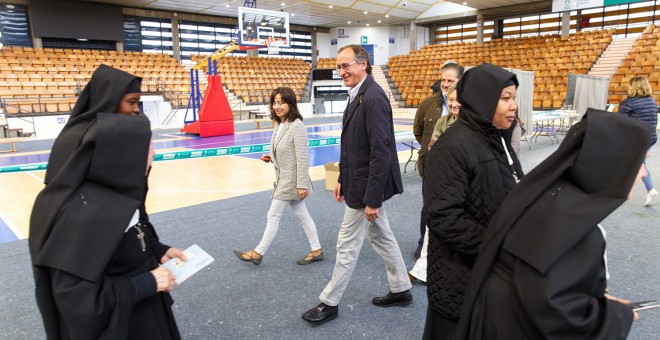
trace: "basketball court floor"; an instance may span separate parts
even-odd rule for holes
[[[248,250],[259,242],[263,233],[274,177],[273,166],[258,160],[263,152],[250,152],[270,143],[271,129],[256,130],[254,122],[236,122],[236,135],[206,138],[181,135],[174,130],[153,130],[153,137],[158,156],[185,155],[180,159],[155,162],[150,177],[150,189],[147,208],[160,236],[167,244],[183,247],[196,243],[215,258],[215,262],[173,291],[175,317],[185,339],[419,339],[422,335],[427,306],[426,286],[415,284],[412,289],[415,303],[403,308],[376,308],[371,303],[371,298],[387,291],[387,281],[382,260],[368,245],[363,247],[355,274],[342,300],[340,316],[335,321],[316,327],[301,320],[300,315],[318,302],[318,294],[330,279],[336,255],[334,248],[344,206],[333,202],[331,193],[324,190],[325,164],[339,159],[339,144],[319,142],[334,140],[340,133],[340,116],[315,118],[304,120],[310,141],[319,141],[318,146],[310,147],[310,172],[316,192],[308,198],[307,206],[315,221],[327,260],[308,266],[299,266],[294,262],[307,253],[305,236],[292,213],[285,214],[278,235],[260,267],[239,261],[232,253],[233,249]],[[29,217],[34,198],[43,187],[44,171],[1,172],[9,166],[46,162],[52,141],[30,141],[31,145],[18,145],[19,153],[0,154],[0,235],[5,275],[0,275],[0,316],[0,339],[44,339],[44,333],[34,296],[34,287],[27,242]],[[634,189],[632,198],[601,223],[607,230],[607,257],[610,276],[608,287],[616,296],[636,301],[656,299],[660,296],[660,263],[657,259],[660,211],[657,206],[648,208],[643,207],[645,192],[641,184]],[[412,164],[404,165],[412,152],[405,139],[411,138],[412,120],[394,117],[405,191],[386,203],[389,219],[408,268],[415,264],[412,255],[419,237],[418,220],[421,203],[421,181]],[[520,152],[523,169],[528,172],[557,148],[557,140],[542,136],[529,145],[523,144]],[[630,339],[656,339],[660,333],[660,308],[643,312],[629,334]],[[660,149],[653,148],[647,161],[654,178],[660,178]],[[226,150],[228,155],[205,158],[206,152]]]
[[[256,146],[264,146],[270,143],[272,132],[269,128],[256,130],[253,122],[239,123],[250,126],[244,131],[238,132],[234,135],[202,138],[197,136],[183,135],[174,130],[153,130],[153,139],[158,159],[166,155],[182,153],[193,157],[155,162],[149,178],[150,188],[147,201],[147,209],[150,214],[234,197],[271,189],[274,181],[273,166],[258,159],[268,151],[250,152]],[[0,244],[29,237],[29,219],[34,199],[43,187],[44,170],[0,173]],[[323,141],[341,136],[341,116],[333,116],[316,125],[313,119],[305,120],[309,140],[320,140],[319,146],[309,147],[310,173],[312,182],[325,178],[324,164],[339,161],[339,143],[328,144]],[[7,168],[29,164],[47,163],[52,141],[39,150],[27,152],[19,152],[0,155],[0,168]],[[409,161],[411,155],[412,129],[412,119],[395,119],[395,130],[399,136],[408,136],[398,140],[407,144],[397,143],[401,162]],[[205,150],[231,149],[227,155],[211,157],[194,157]],[[414,164],[410,163],[407,171],[414,170]]]

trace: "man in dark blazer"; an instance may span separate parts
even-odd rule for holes
[[[372,302],[377,306],[407,305],[412,303],[411,285],[403,259],[396,239],[390,228],[382,203],[395,195],[403,192],[399,163],[396,149],[391,106],[385,93],[372,77],[368,54],[365,49],[358,45],[348,45],[339,50],[337,58],[337,69],[341,78],[349,89],[349,103],[343,117],[343,126],[341,138],[340,173],[334,192],[334,197],[337,202],[346,201],[346,206],[342,224],[338,237],[336,262],[332,278],[320,296],[321,303],[303,314],[302,319],[312,323],[319,323],[335,318],[338,314],[338,304],[354,270],[364,238],[368,236],[374,250],[385,262],[390,291],[385,297],[375,297]]]

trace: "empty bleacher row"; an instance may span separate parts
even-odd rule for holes
[[[7,113],[51,112],[68,112],[77,99],[77,95],[90,79],[93,72],[100,64],[106,64],[143,77],[143,91],[152,93],[161,92],[165,88],[175,92],[188,93],[189,80],[188,71],[172,57],[162,54],[152,54],[140,52],[122,52],[102,50],[86,50],[19,47],[5,46],[0,50],[0,99],[4,104]],[[184,104],[186,96],[182,94],[179,105]]]
[[[311,71],[311,65],[302,59],[296,58],[267,58],[252,56],[241,57],[237,56],[225,56],[217,59],[217,70],[221,77],[223,85],[246,104],[257,103],[268,103],[272,90],[278,87],[285,86],[292,88],[296,94],[297,100],[301,101],[303,92],[308,82]],[[196,62],[203,60],[206,56],[195,55],[190,58]]]
[[[469,43],[463,42],[457,43],[428,45],[407,55],[391,57],[388,63],[391,78],[408,106],[416,106],[431,93],[430,86],[439,79],[441,66],[447,60],[454,60],[463,65],[474,66],[484,62],[488,62],[504,67],[535,71],[534,108],[560,108],[564,102],[568,73],[586,74],[611,41],[615,29],[578,32],[565,38],[554,35],[505,39],[494,39],[479,45],[473,42]]]
[[[636,41],[632,49],[623,61],[610,82],[609,89],[608,103],[619,104],[627,97],[627,91],[629,82],[632,77],[639,76],[646,77],[649,81],[655,94],[660,94],[660,27],[650,24]],[[660,107],[660,96],[656,96],[656,101]]]
[[[334,58],[319,58],[317,62],[317,68],[320,69],[332,69],[336,68],[336,59]]]

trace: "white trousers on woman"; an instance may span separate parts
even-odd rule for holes
[[[385,263],[390,291],[394,293],[402,292],[411,288],[411,284],[407,274],[405,265],[396,238],[391,230],[387,216],[383,207],[378,208],[380,217],[372,222],[368,221],[365,216],[365,209],[353,209],[346,206],[341,228],[338,235],[336,262],[331,280],[327,285],[319,297],[322,302],[330,306],[337,306],[349,282],[356,264],[364,240],[367,236],[376,253],[382,258]]]
[[[303,200],[296,200],[288,201],[284,200],[272,199],[271,206],[267,214],[267,224],[261,241],[255,250],[259,254],[264,255],[273,241],[277,233],[282,215],[287,206],[291,206],[294,213],[299,220],[308,239],[312,251],[321,248],[320,245],[315,224],[312,218],[309,214],[305,204]]]
[[[419,280],[426,282],[427,272],[427,259],[428,253],[429,233],[428,225],[424,236],[423,245],[421,252],[420,258],[416,261],[414,267],[409,273],[413,276]]]

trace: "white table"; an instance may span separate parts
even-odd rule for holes
[[[566,131],[572,126],[574,119],[581,116],[574,111],[557,110],[555,111],[549,111],[541,113],[536,113],[532,115],[532,120],[534,124],[534,130],[530,141],[537,141],[539,136],[543,135],[550,137],[553,144],[556,139],[558,143],[557,132]],[[560,124],[555,128],[557,122]]]
[[[410,148],[410,156],[405,165],[404,166],[404,174],[407,170],[407,165],[411,162],[414,155],[414,151],[419,149],[419,145],[416,140],[415,136],[414,136],[412,131],[395,131],[395,142],[400,143]],[[416,160],[415,162],[415,170],[416,168]]]

